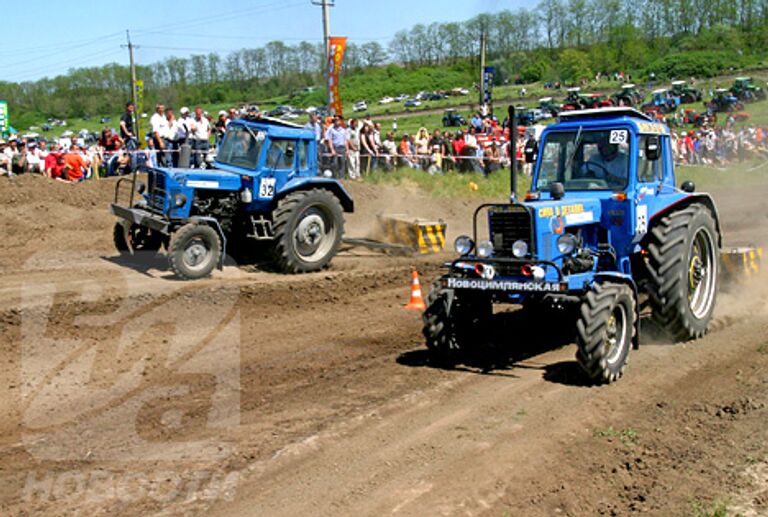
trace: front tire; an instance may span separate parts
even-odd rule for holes
[[[136,252],[141,251],[146,251],[156,253],[164,243],[161,234],[154,232],[148,228],[135,224],[117,221],[113,228],[113,242],[118,252],[122,255],[132,255]]]
[[[462,355],[474,342],[483,340],[488,331],[487,327],[492,313],[492,304],[488,299],[466,293],[459,294],[455,290],[441,287],[440,280],[435,280],[426,299],[427,308],[423,314],[423,333],[426,339],[427,348],[436,362],[444,366],[453,366],[461,361]]]
[[[577,341],[578,349],[576,357],[579,364],[591,380],[597,384],[612,383],[622,376],[626,366],[629,353],[636,330],[636,302],[633,291],[627,285],[606,283],[595,285],[593,290],[588,292],[581,306],[577,326]]]
[[[719,252],[715,222],[709,210],[700,204],[695,204],[665,216],[649,235],[648,252],[648,267],[650,275],[649,298],[651,304],[653,320],[676,341],[681,341],[700,338],[705,334],[714,311],[719,279]]]
[[[329,191],[318,189],[294,192],[281,199],[273,214],[274,244],[273,256],[275,264],[280,271],[287,273],[302,273],[320,270],[328,264],[338,251],[342,239],[344,222],[342,209],[339,200]]]
[[[222,248],[221,241],[218,234],[212,227],[201,224],[189,223],[178,229],[171,238],[168,255],[170,269],[179,277],[186,280],[193,280],[208,276],[218,264],[221,258]]]

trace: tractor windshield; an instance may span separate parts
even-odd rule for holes
[[[259,156],[265,139],[264,133],[246,126],[233,124],[229,127],[217,153],[216,161],[220,163],[244,168],[253,169],[257,168]]]
[[[611,130],[591,131],[553,132],[546,136],[540,153],[540,161],[536,184],[537,190],[547,190],[552,183],[559,182],[563,184],[566,190],[608,190],[619,191],[626,188],[629,176],[630,139],[628,129],[612,129]]]

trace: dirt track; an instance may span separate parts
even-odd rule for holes
[[[290,278],[259,271],[257,266],[228,267],[210,280],[188,284],[171,280],[157,259],[124,264],[114,258],[106,209],[113,184],[52,185],[37,178],[18,178],[0,183],[3,247],[0,251],[0,385],[3,389],[0,437],[0,515],[166,515],[207,513],[217,515],[622,515],[641,512],[653,515],[686,515],[719,499],[745,515],[768,515],[768,283],[764,276],[721,296],[713,331],[700,342],[671,346],[647,335],[619,384],[596,388],[583,386],[570,346],[554,324],[534,334],[516,312],[496,315],[495,349],[454,371],[432,368],[424,354],[418,314],[403,310],[412,260],[348,254],[338,257],[330,271]],[[475,201],[431,201],[411,192],[351,185],[360,212],[349,218],[349,234],[364,235],[375,213],[405,211],[424,217],[445,217],[453,233],[467,228]],[[717,196],[729,241],[737,245],[768,236],[767,188],[720,191]],[[415,260],[426,284],[439,273],[440,257]]]

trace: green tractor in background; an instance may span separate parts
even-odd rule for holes
[[[746,102],[752,102],[764,100],[766,99],[766,91],[761,87],[753,84],[751,77],[743,76],[736,78],[733,85],[730,89],[731,93],[740,100]]]
[[[681,104],[687,104],[702,101],[703,96],[702,91],[687,84],[686,80],[676,80],[671,83],[671,88],[670,90],[673,96],[679,97]]]
[[[639,90],[635,84],[625,84],[621,86],[621,91],[613,95],[612,99],[615,105],[618,106],[635,107],[641,105],[644,100],[644,95]]]

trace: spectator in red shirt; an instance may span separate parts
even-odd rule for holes
[[[44,170],[44,175],[52,179],[63,179],[64,169],[64,161],[60,146],[54,143],[45,159]]]
[[[64,169],[65,179],[71,182],[77,182],[82,181],[85,177],[86,169],[89,164],[80,153],[80,149],[77,144],[73,144],[70,148],[69,152],[64,156]]]
[[[118,145],[122,148],[123,140],[117,135],[112,133],[112,129],[107,127],[102,130],[101,137],[99,141],[99,145],[107,152],[114,152],[119,149]]]

